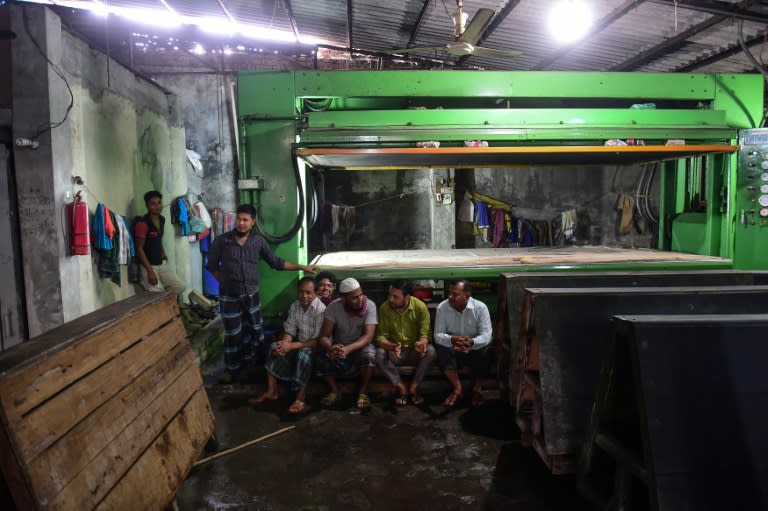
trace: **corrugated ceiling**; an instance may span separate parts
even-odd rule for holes
[[[754,67],[737,47],[738,20],[743,19],[743,34],[753,53],[760,59],[768,22],[768,1],[737,2],[650,0],[588,0],[594,16],[593,30],[579,43],[558,46],[547,29],[547,15],[554,1],[530,0],[464,0],[464,10],[471,18],[478,8],[490,8],[497,13],[478,44],[490,48],[522,51],[523,55],[514,58],[452,57],[438,51],[420,55],[455,66],[501,70],[591,70],[737,72],[754,71]],[[382,58],[382,52],[409,46],[441,46],[453,40],[453,27],[450,13],[457,8],[454,0],[165,0],[169,7],[187,19],[210,18],[227,22],[226,10],[241,24],[249,26],[252,35],[269,28],[293,35],[294,27],[302,38],[313,38],[323,45],[347,48],[351,40],[353,48]],[[57,7],[60,13],[73,30],[87,39],[104,38],[104,18]],[[109,0],[108,6],[167,9],[160,0]],[[65,5],[76,7],[93,3],[85,0],[72,0]],[[209,45],[223,45],[221,36],[209,36]],[[147,34],[158,28],[143,27],[136,23],[136,31]],[[196,42],[206,42],[204,32],[196,31]],[[234,35],[231,46],[239,43]]]

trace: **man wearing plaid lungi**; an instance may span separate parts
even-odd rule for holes
[[[307,411],[306,396],[306,387],[312,374],[312,353],[317,341],[324,318],[326,307],[316,294],[314,278],[304,277],[298,281],[298,299],[291,305],[284,327],[284,333],[278,341],[271,344],[265,368],[268,374],[268,383],[266,392],[256,398],[249,400],[249,403],[257,405],[269,400],[276,400],[279,396],[278,380],[290,383],[292,389],[297,391],[296,398],[287,411],[292,414],[300,414]]]
[[[256,211],[252,205],[242,205],[237,208],[235,229],[217,237],[214,241],[208,255],[208,269],[220,283],[220,311],[224,328],[224,358],[226,371],[222,376],[221,381],[226,383],[235,380],[243,369],[250,365],[256,357],[256,350],[261,349],[264,339],[261,322],[261,311],[259,297],[259,282],[258,261],[264,259],[274,270],[301,270],[314,273],[315,267],[285,261],[275,255],[263,238],[252,232]]]

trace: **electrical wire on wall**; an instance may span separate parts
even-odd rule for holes
[[[50,59],[44,50],[32,34],[29,25],[29,20],[26,6],[22,6],[22,15],[24,28],[27,35],[34,46],[43,57],[47,63],[56,74],[64,83],[67,89],[70,99],[63,118],[59,121],[52,123],[42,123],[36,130],[30,141],[23,139],[17,139],[17,146],[30,146],[35,147],[39,137],[45,133],[61,126],[68,118],[68,116],[74,105],[74,98],[72,90],[62,70],[54,63]]]

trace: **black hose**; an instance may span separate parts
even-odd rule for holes
[[[305,203],[304,194],[301,182],[301,176],[296,157],[292,155],[291,159],[293,164],[294,175],[298,192],[299,210],[294,225],[285,233],[278,235],[274,235],[267,233],[261,223],[258,210],[254,220],[255,226],[261,236],[268,242],[276,244],[282,243],[290,240],[297,234],[302,227],[305,210]]]

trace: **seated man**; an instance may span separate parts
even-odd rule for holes
[[[320,271],[315,277],[315,284],[317,296],[322,302],[326,306],[336,299],[338,299],[334,292],[336,280],[334,275],[328,271]]]
[[[299,414],[307,411],[306,396],[306,387],[311,376],[312,364],[312,354],[321,328],[326,307],[315,294],[315,280],[311,277],[304,277],[298,281],[298,298],[290,307],[287,319],[284,324],[284,332],[278,341],[271,344],[265,367],[268,379],[266,392],[256,398],[249,400],[250,404],[260,404],[267,400],[275,400],[279,397],[278,380],[289,382],[297,394],[295,400],[287,410],[292,414]]]
[[[330,387],[330,392],[321,400],[326,407],[335,404],[341,397],[336,380],[337,376],[355,376],[360,373],[360,388],[356,406],[361,409],[370,408],[370,400],[366,392],[375,366],[375,351],[372,342],[377,322],[376,304],[364,295],[358,282],[352,278],[346,278],[339,285],[340,299],[333,302],[326,308],[323,324],[318,342],[320,349],[317,360],[319,375],[323,376]]]
[[[482,390],[482,379],[488,375],[489,359],[488,346],[491,340],[492,330],[490,315],[487,306],[482,302],[471,297],[471,286],[467,280],[457,280],[450,285],[448,299],[440,303],[436,311],[434,334],[438,362],[446,377],[453,386],[453,391],[445,400],[443,404],[449,407],[453,406],[463,395],[461,384],[457,370],[460,365],[469,365],[475,379],[472,390],[472,406],[480,406],[484,401]]]
[[[420,405],[425,400],[418,392],[419,385],[435,357],[435,348],[429,344],[430,318],[426,304],[412,295],[414,285],[404,280],[399,280],[390,285],[388,293],[388,301],[379,308],[379,324],[377,329],[376,340],[378,347],[376,351],[376,361],[378,366],[399,392],[395,405],[402,406],[407,404],[409,394],[414,405]],[[396,366],[405,364],[417,366],[409,387],[402,382]]]

